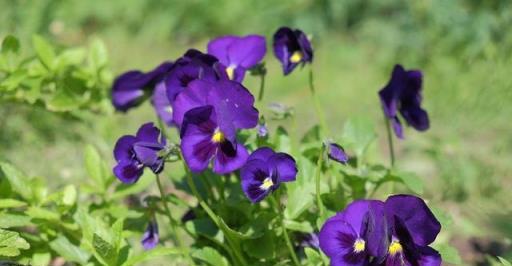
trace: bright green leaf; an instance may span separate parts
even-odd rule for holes
[[[62,202],[63,204],[68,206],[72,206],[75,204],[77,197],[77,191],[74,185],[68,185],[64,188],[63,193]]]
[[[306,221],[300,222],[299,222],[292,220],[286,220],[288,219],[284,220],[285,226],[286,228],[291,230],[296,231],[307,233],[309,233],[313,232],[313,228],[310,223]]]
[[[156,247],[156,248],[146,251],[145,251],[138,255],[134,256],[129,259],[123,264],[121,265],[125,266],[140,265],[141,263],[142,262],[152,260],[158,257],[169,255],[176,255],[184,253],[180,249],[172,247]]]
[[[20,46],[19,40],[15,37],[11,35],[7,35],[4,39],[2,43],[1,53],[7,53],[9,52],[17,54],[19,52]]]
[[[94,181],[98,189],[103,192],[105,189],[105,182],[106,178],[104,175],[103,163],[101,157],[95,147],[91,145],[87,145],[84,150],[84,156],[85,166],[88,174]]]
[[[41,62],[47,69],[52,70],[53,70],[56,55],[54,50],[52,46],[43,38],[37,35],[33,35],[33,45],[38,57]]]
[[[32,256],[32,258],[31,265],[36,266],[45,266],[50,265],[51,258],[51,254],[48,252],[44,252],[46,253],[34,253]]]
[[[98,235],[97,234],[93,234],[93,246],[95,250],[95,251],[98,256],[96,256],[98,260],[102,261],[108,265],[113,265],[116,263],[117,259],[117,253],[114,246],[108,242]]]
[[[64,258],[68,261],[79,263],[83,265],[87,263],[91,254],[78,247],[70,242],[67,238],[60,234],[57,238],[49,243],[50,247],[58,254]]]
[[[20,255],[20,249],[25,250],[31,248],[28,242],[20,236],[18,232],[16,232],[0,229],[0,256],[12,257]]]
[[[25,213],[34,219],[41,219],[49,221],[58,221],[60,220],[60,216],[58,213],[47,210],[39,207],[33,207],[35,206],[28,208],[26,212]]]
[[[32,224],[31,222],[31,218],[25,215],[19,214],[8,214],[10,213],[4,213],[0,214],[0,228],[4,228],[19,227],[28,226]]]
[[[245,241],[243,243],[244,250],[251,256],[256,258],[265,259],[271,259],[275,257],[276,253],[276,248],[274,239],[271,233],[265,233],[262,237]]]
[[[208,263],[209,265],[214,266],[227,266],[229,265],[227,259],[222,256],[218,251],[210,247],[205,247],[201,249],[192,251],[192,255],[193,257]]]
[[[19,200],[13,199],[0,199],[0,209],[5,208],[16,208],[23,207],[27,205],[27,203]]]
[[[505,266],[512,266],[512,263],[499,256],[497,257],[501,264]]]
[[[0,163],[0,167],[3,173],[3,177],[7,178],[14,191],[20,194],[23,198],[27,200],[31,200],[32,196],[31,186],[29,184],[29,179],[20,171],[15,168],[11,165],[7,163]]]
[[[324,264],[323,263],[322,258],[319,252],[309,247],[306,247],[304,250],[308,263],[308,265],[316,266]]]
[[[437,244],[433,246],[441,255],[443,262],[459,265],[462,263],[458,250],[451,246],[447,244]]]

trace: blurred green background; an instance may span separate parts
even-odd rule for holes
[[[0,0],[0,38],[12,34],[21,39],[22,53],[30,53],[30,38],[35,33],[45,36],[55,45],[66,47],[88,44],[94,38],[101,38],[107,45],[112,70],[115,75],[130,69],[148,70],[165,60],[174,60],[190,47],[204,50],[208,39],[225,34],[261,34],[267,37],[268,54],[265,59],[268,71],[265,99],[258,107],[264,114],[268,112],[266,104],[279,101],[295,108],[301,132],[305,132],[316,120],[307,85],[307,70],[297,71],[285,78],[271,52],[271,36],[279,26],[284,25],[300,28],[312,36],[315,50],[314,63],[316,86],[335,139],[348,118],[363,116],[373,120],[379,134],[379,142],[372,150],[372,161],[387,163],[387,144],[377,92],[387,81],[394,63],[401,63],[407,68],[418,68],[424,71],[424,105],[430,115],[431,129],[423,134],[407,129],[405,140],[397,142],[398,167],[418,173],[428,186],[423,197],[452,216],[452,225],[440,237],[448,239],[460,252],[466,264],[488,265],[488,254],[511,258],[512,220],[512,201],[509,194],[512,189],[512,38],[512,0],[430,0],[418,1],[396,0],[297,0],[252,0],[242,1],[220,0],[159,1],[155,0],[82,1],[74,0]],[[1,103],[0,159],[10,161],[31,175],[47,177],[54,188],[87,178],[83,170],[82,149],[86,143],[93,143],[109,158],[113,144],[120,135],[134,132],[142,122],[155,120],[154,112],[148,103],[127,115],[114,113],[90,117],[85,123],[29,106]],[[259,80],[249,76],[243,83],[254,92],[258,90]]]

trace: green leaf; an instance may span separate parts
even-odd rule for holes
[[[294,220],[295,219],[312,206],[314,205],[313,187],[309,186],[304,186],[296,184],[289,184],[287,187],[289,188],[288,193],[288,200],[286,206],[285,212],[285,217],[290,220]]]
[[[451,246],[447,244],[436,244],[432,247],[435,249],[440,253],[443,261],[444,262],[452,264],[459,265],[462,263],[458,250]]]
[[[28,204],[25,202],[14,199],[0,199],[0,209],[5,208],[17,208],[26,206]]]
[[[22,227],[32,225],[31,220],[31,218],[25,215],[17,214],[2,213],[0,216],[0,228],[1,228]]]
[[[15,37],[11,35],[7,35],[4,39],[2,43],[1,53],[6,53],[10,52],[13,53],[18,54],[20,48],[20,44],[18,39]]]
[[[20,255],[20,249],[25,250],[29,249],[30,247],[29,243],[24,239],[20,236],[18,232],[16,232],[0,229],[0,256],[13,257]]]
[[[34,253],[32,256],[32,258],[31,265],[36,266],[45,266],[50,265],[51,258],[51,254],[48,252],[44,252],[46,253]]]
[[[254,234],[250,231],[245,233],[239,232],[230,228],[220,216],[217,216],[219,221],[219,226],[223,232],[233,239],[237,240],[241,240],[252,239],[259,236],[258,234]]]
[[[223,234],[209,218],[205,218],[201,219],[197,219],[190,221],[188,221],[185,225],[187,231],[197,237],[199,236],[203,236],[208,238],[217,240],[219,242],[223,242],[224,236]]]
[[[140,265],[141,263],[142,262],[152,260],[158,257],[169,255],[174,255],[183,254],[183,251],[177,248],[171,247],[156,247],[156,248],[146,251],[145,251],[138,255],[132,257],[123,264],[121,265],[125,266]]]
[[[54,212],[38,207],[30,207],[25,213],[34,219],[41,219],[49,221],[58,221],[60,220],[60,216],[58,213]]]
[[[502,265],[507,266],[512,266],[512,263],[511,263],[503,258],[499,256],[497,256],[498,259]]]
[[[284,221],[285,225],[286,228],[291,230],[300,232],[309,233],[313,232],[313,228],[310,223],[306,221],[300,222],[285,219]]]
[[[64,188],[63,192],[62,201],[63,204],[68,206],[72,206],[76,203],[77,195],[77,191],[74,185],[68,185]]]
[[[274,142],[276,146],[276,150],[280,152],[289,153],[291,153],[291,141],[288,133],[284,127],[279,126],[276,131],[275,140]]]
[[[191,255],[195,258],[196,258],[205,262],[212,266],[227,266],[229,265],[227,259],[221,255],[218,251],[210,247],[205,247],[199,250],[194,250]]]
[[[275,242],[273,236],[269,233],[265,233],[262,237],[248,240],[243,242],[244,249],[250,256],[261,259],[273,259],[276,255],[276,249]]]
[[[55,52],[52,46],[43,38],[37,35],[34,35],[32,39],[33,39],[33,45],[36,51],[36,53],[40,61],[47,69],[52,70],[54,66],[56,57]]]
[[[410,190],[417,194],[421,195],[423,192],[423,180],[418,176],[414,173],[400,171],[402,172],[395,172],[391,173],[404,183]]]
[[[93,179],[99,191],[104,192],[106,188],[105,183],[106,178],[104,174],[103,163],[101,157],[95,147],[91,145],[87,145],[84,149],[84,157],[85,167],[89,176]]]
[[[371,143],[377,138],[377,134],[375,132],[372,121],[364,117],[357,117],[350,119],[345,123],[343,131],[343,142],[347,143],[355,151],[358,158],[362,157],[365,152]]]
[[[89,253],[73,244],[63,235],[59,235],[56,239],[50,242],[49,245],[51,248],[53,250],[68,261],[76,262],[83,265],[87,263],[91,255]]]
[[[304,250],[308,263],[308,265],[316,266],[324,264],[323,263],[322,258],[319,252],[309,247],[306,247]]]
[[[115,264],[117,260],[117,253],[114,246],[108,242],[98,235],[97,234],[93,234],[93,246],[97,254],[96,258],[104,263],[108,265],[115,265]]]
[[[98,70],[107,65],[108,59],[108,55],[106,47],[104,43],[99,39],[94,39],[91,45],[89,59],[90,57],[91,62],[94,67],[94,69]]]
[[[29,184],[29,179],[20,171],[15,168],[11,165],[7,163],[0,163],[0,167],[3,173],[3,177],[6,177],[14,191],[21,195],[25,200],[31,200],[32,196],[31,186]]]

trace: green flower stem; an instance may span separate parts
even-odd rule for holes
[[[190,263],[190,265],[195,265],[194,261],[193,260],[190,256],[188,250],[185,246],[181,238],[178,233],[177,229],[177,225],[176,222],[171,215],[171,212],[167,202],[165,198],[165,193],[161,182],[160,177],[157,173],[156,175],[156,179],[162,203],[164,206],[166,213],[167,216],[170,221],[170,224],[171,232],[174,238],[174,241],[183,252],[186,258]]]
[[[393,138],[392,136],[390,123],[388,118],[384,115],[385,125],[386,123],[387,134],[388,142],[390,157],[390,168],[393,168],[395,164],[395,156],[393,142]]]
[[[240,247],[234,243],[229,234],[229,232],[226,232],[220,224],[217,216],[209,206],[202,198],[199,193],[192,178],[192,174],[184,163],[184,167],[186,174],[187,182],[194,195],[197,199],[200,205],[210,218],[215,224],[223,233],[225,237],[232,249],[235,256],[243,266],[248,265],[244,258],[240,250]]]
[[[269,197],[271,203],[274,207],[276,211],[278,214],[281,226],[285,240],[287,246],[291,257],[293,261],[296,266],[300,266],[301,265],[297,257],[287,231],[284,221],[284,217],[277,200],[275,198],[273,194]]]
[[[316,114],[319,120],[320,126],[322,132],[324,137],[331,134],[330,133],[330,132],[326,122],[325,116],[322,110],[319,99],[318,98],[314,84],[313,68],[314,67],[310,66],[309,79],[309,84],[310,90],[312,95],[315,108]]]
[[[261,79],[260,84],[260,88],[258,96],[258,101],[262,101],[264,93],[265,79],[265,75],[267,74],[261,74],[260,77]]]
[[[323,162],[324,154],[324,146],[322,146],[317,162],[316,169],[315,177],[316,185],[316,197],[317,205],[319,212],[319,216],[323,218],[324,210],[322,200],[321,201],[320,188],[321,170]]]

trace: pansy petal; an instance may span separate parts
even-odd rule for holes
[[[442,259],[440,254],[435,250],[434,249],[427,246],[428,247],[419,247],[420,253],[421,258],[420,256],[419,264],[422,266],[440,266],[442,262]]]
[[[234,171],[242,167],[247,160],[248,156],[248,152],[246,148],[242,144],[236,143],[232,143],[227,140],[221,143],[220,142],[213,164],[213,172],[220,174],[226,174]]]
[[[410,125],[414,128],[419,131],[424,131],[428,129],[429,127],[429,118],[427,112],[418,106],[411,106],[407,108],[401,108],[400,112],[409,125]]]
[[[142,141],[146,142],[157,143],[159,142],[160,132],[160,131],[157,127],[156,128],[152,122],[150,122],[141,126],[138,131],[136,135],[138,141]]]
[[[205,170],[208,166],[217,149],[217,145],[212,143],[210,135],[200,136],[201,135],[183,136],[181,143],[181,148],[183,155],[185,161],[190,169],[194,172],[201,172]]]
[[[156,220],[151,220],[147,228],[143,235],[141,242],[145,250],[149,250],[154,248],[159,242],[159,237],[158,226],[156,222]]]
[[[225,35],[227,36],[222,36],[214,39],[209,42],[207,46],[207,50],[208,54],[210,54],[216,57],[222,63],[227,66],[229,65],[230,61],[229,62],[228,50],[229,46],[234,42],[239,39],[239,37],[230,35]]]
[[[133,157],[133,151],[132,153],[133,145],[137,142],[137,138],[134,136],[129,135],[125,135],[118,139],[114,148],[114,156],[115,158],[118,162],[122,160],[126,161],[130,161]]]
[[[271,156],[267,162],[273,170],[277,172],[277,180],[280,184],[280,182],[288,182],[296,180],[297,171],[298,171],[296,163],[293,157],[285,153],[276,153]]]
[[[135,143],[133,148],[137,158],[142,164],[149,166],[156,164],[159,159],[159,155],[158,153],[165,147],[162,145],[157,143],[149,142],[139,142]]]
[[[242,189],[246,196],[254,203],[261,201],[267,194],[271,192],[270,188],[266,189],[262,188],[263,181],[269,177],[268,166],[266,162],[258,159],[254,159],[249,161],[241,168],[240,172]]]
[[[356,240],[357,236],[356,232],[352,226],[343,220],[330,220],[325,223],[322,227],[319,234],[320,247],[323,252],[328,256],[332,258],[340,254],[344,255],[349,253],[353,251],[353,247]]]
[[[404,137],[403,132],[403,128],[400,121],[396,115],[395,117],[390,119],[391,125],[395,134],[399,139],[403,139]]]
[[[166,86],[164,81],[160,81],[155,87],[152,98],[152,103],[154,107],[157,114],[163,122],[164,121],[168,125],[173,125],[172,118],[173,109],[169,100],[167,96]]]
[[[251,154],[248,159],[248,161],[253,160],[260,160],[266,162],[268,161],[271,156],[275,154],[275,153],[271,148],[267,147],[262,147],[260,148],[259,148],[253,152]]]
[[[181,126],[185,113],[193,108],[202,106],[207,105],[207,98],[210,91],[216,84],[206,81],[202,80],[195,80],[188,84],[187,89],[185,90],[177,96],[174,102],[174,106],[173,119],[176,124]]]
[[[388,198],[385,203],[385,210],[388,217],[396,216],[402,220],[412,237],[415,244],[422,246],[426,246],[434,241],[441,229],[441,225],[434,215],[422,199],[418,197],[410,195],[395,195]]]
[[[365,254],[339,254],[331,258],[330,262],[330,266],[359,266],[368,265],[368,261]]]
[[[143,169],[142,166],[138,166],[138,165],[131,161],[121,161],[115,166],[113,170],[114,174],[118,179],[124,183],[128,183],[131,184],[136,182],[140,177],[143,173]]]
[[[265,38],[260,35],[249,35],[238,39],[231,44],[228,48],[229,64],[233,64],[237,66],[241,66],[247,69],[251,68],[257,64],[262,60],[266,53],[266,47]]]
[[[327,144],[327,151],[328,157],[332,160],[336,161],[340,163],[345,164],[348,162],[348,157],[344,150],[341,146],[336,143],[333,143],[331,142]]]

